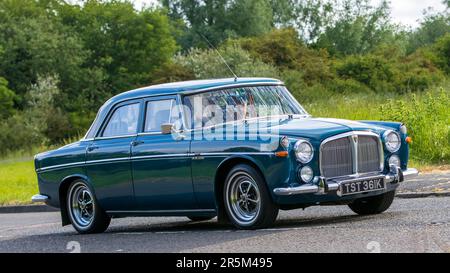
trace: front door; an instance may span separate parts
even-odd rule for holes
[[[162,134],[160,125],[168,123],[179,124],[181,117],[180,108],[178,105],[176,97],[168,97],[158,97],[145,100],[144,107],[143,127],[137,137],[132,146],[132,165],[135,194],[135,198],[138,210],[151,211],[169,210],[176,211],[182,211],[196,208],[196,204],[194,196],[191,175],[191,159],[189,156],[189,149],[190,141],[182,139],[182,136],[175,134]]]
[[[140,115],[141,101],[131,101],[117,106],[112,110],[99,134],[91,143],[87,149],[87,159],[86,166],[87,174],[95,189],[96,196],[101,207],[105,210],[129,210],[133,208],[134,197],[130,154],[131,144],[136,138]]]

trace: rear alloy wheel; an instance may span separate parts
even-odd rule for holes
[[[276,219],[278,212],[278,207],[272,201],[266,187],[264,179],[261,176],[255,169],[247,165],[242,164],[234,167],[227,176],[224,188],[224,197],[225,209],[230,220],[237,227],[243,229],[253,229],[264,228],[272,225]]]
[[[379,214],[387,210],[391,205],[394,199],[395,191],[391,191],[381,195],[369,197],[364,198],[355,200],[354,202],[348,205],[351,210],[356,213],[360,215],[364,215]]]
[[[67,198],[67,209],[70,220],[73,226],[80,234],[99,233],[103,232],[108,228],[111,219],[99,206],[92,192],[84,181],[78,180],[73,182],[69,188]]]

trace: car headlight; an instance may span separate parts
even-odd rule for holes
[[[297,160],[301,161],[300,162],[305,164],[311,161],[313,157],[313,148],[311,144],[308,141],[304,140],[298,140],[295,145],[294,148],[295,153]]]
[[[313,177],[313,171],[310,166],[305,166],[299,170],[299,176],[300,178],[303,182],[308,183],[312,181]]]
[[[396,167],[400,167],[400,158],[396,155],[392,155],[389,159],[388,164],[389,162],[389,166],[394,165]]]
[[[385,143],[386,149],[390,152],[392,153],[397,151],[400,149],[401,143],[400,135],[396,132],[389,130],[390,131],[386,131],[383,136]]]

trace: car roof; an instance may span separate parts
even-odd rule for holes
[[[136,89],[119,94],[111,98],[110,102],[114,103],[119,101],[141,97],[163,95],[194,93],[204,90],[225,87],[230,87],[240,85],[247,85],[278,84],[283,84],[280,80],[269,78],[225,78],[221,79],[197,80],[168,83],[149,86]]]

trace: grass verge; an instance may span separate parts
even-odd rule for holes
[[[8,205],[29,204],[31,201],[31,196],[38,193],[37,179],[35,173],[33,160],[25,160],[15,161],[11,160],[0,161],[0,206]]]

